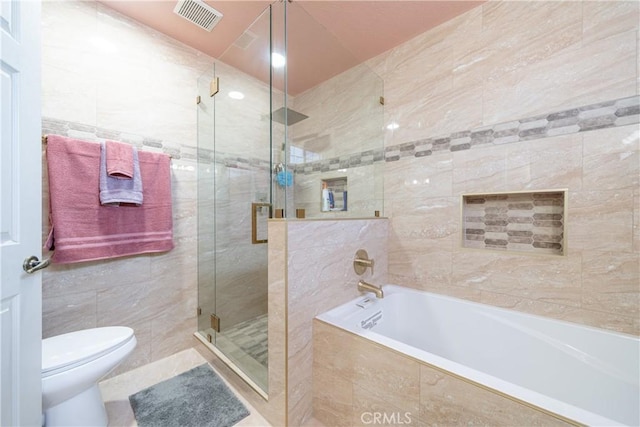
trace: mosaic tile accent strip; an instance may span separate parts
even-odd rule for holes
[[[475,195],[463,195],[462,205],[463,219],[463,247],[559,255],[563,255],[564,243],[565,191],[552,191],[542,192]]]
[[[545,115],[541,115],[450,134],[449,136],[437,138],[429,138],[387,147],[385,151],[385,161],[389,162],[398,160],[404,157],[422,157],[431,155],[437,151],[449,151],[453,152],[477,148],[485,146],[513,143],[594,130],[640,123],[640,95],[626,98],[599,103]]]
[[[92,126],[81,123],[61,120],[47,117],[43,117],[42,122],[42,132],[44,135],[49,134],[55,134],[89,141],[100,142],[107,140],[114,140],[128,143],[135,146],[141,150],[157,152],[162,152],[171,156],[176,159],[196,159],[196,148],[144,136],[119,131]]]
[[[290,165],[289,166],[295,173],[308,175],[312,173],[334,171],[340,169],[344,169],[363,166],[367,166],[385,160],[384,149],[377,149],[375,150],[368,150],[360,153],[352,154],[348,154],[338,157],[329,158],[317,161]]]
[[[79,123],[44,117],[42,121],[42,134],[55,134],[89,141],[100,142],[107,140],[114,140],[129,143],[141,150],[157,152],[162,152],[169,155],[174,159],[191,160],[206,164],[221,164],[231,168],[258,170],[270,170],[270,161],[256,158],[244,158],[221,152],[194,147],[150,137],[87,125]]]
[[[447,136],[422,139],[386,147],[383,151],[379,150],[370,150],[357,154],[352,154],[291,166],[296,174],[309,174],[369,165],[379,161],[393,162],[408,157],[426,157],[440,151],[453,152],[557,136],[594,130],[640,123],[640,96],[634,96],[561,111],[468,130],[455,132]]]
[[[370,165],[381,161],[392,162],[407,157],[426,157],[440,151],[448,151],[453,152],[531,140],[640,123],[640,95],[598,103],[571,109],[468,130],[455,132],[449,135],[436,138],[427,138],[386,147],[382,149],[369,150],[302,164],[292,164],[288,167],[295,173],[305,175]],[[270,170],[270,161],[262,159],[237,157],[231,154],[189,146],[133,134],[49,118],[43,118],[43,133],[51,133],[83,139],[98,141],[109,139],[131,143],[140,149],[163,152],[170,155],[175,159],[195,160],[207,164],[221,164],[231,168],[258,170]]]

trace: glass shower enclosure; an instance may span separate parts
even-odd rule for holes
[[[297,2],[278,1],[270,5],[198,81],[198,329],[195,335],[262,395],[268,398],[268,344],[267,219],[277,217],[293,221],[297,216],[311,219],[369,217],[382,212],[382,168],[384,164],[384,135],[381,79],[364,64],[360,63]],[[313,53],[320,47],[331,53],[330,62],[340,62],[347,71],[316,81],[306,78],[322,66]],[[325,188],[334,195],[334,205],[324,207],[322,198]],[[306,45],[311,39],[315,45],[312,50]]]
[[[270,69],[269,57],[271,24],[270,6],[219,59],[211,70],[199,77],[198,132],[198,333],[249,380],[255,388],[266,393],[268,389],[267,378],[268,361],[267,342],[267,263],[266,220],[270,217],[272,172],[271,151],[272,144],[270,116],[272,97],[269,81]],[[230,64],[243,64],[244,72]]]

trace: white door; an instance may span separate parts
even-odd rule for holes
[[[41,256],[42,224],[41,164],[40,33],[40,1],[0,0],[0,87],[1,91],[0,116],[0,334],[0,426],[36,426],[41,424],[41,346],[42,316],[41,272],[27,274],[23,269],[23,261],[31,256]]]

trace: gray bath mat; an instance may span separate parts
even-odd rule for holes
[[[206,363],[186,372],[129,396],[129,400],[139,427],[229,427],[234,425],[239,421],[249,415],[249,411]]]

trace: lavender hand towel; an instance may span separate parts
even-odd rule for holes
[[[143,185],[141,175],[137,148],[133,147],[133,179],[120,179],[112,177],[107,173],[106,148],[105,142],[101,143],[99,180],[100,198],[101,205],[118,206],[123,203],[141,206],[143,202]]]

